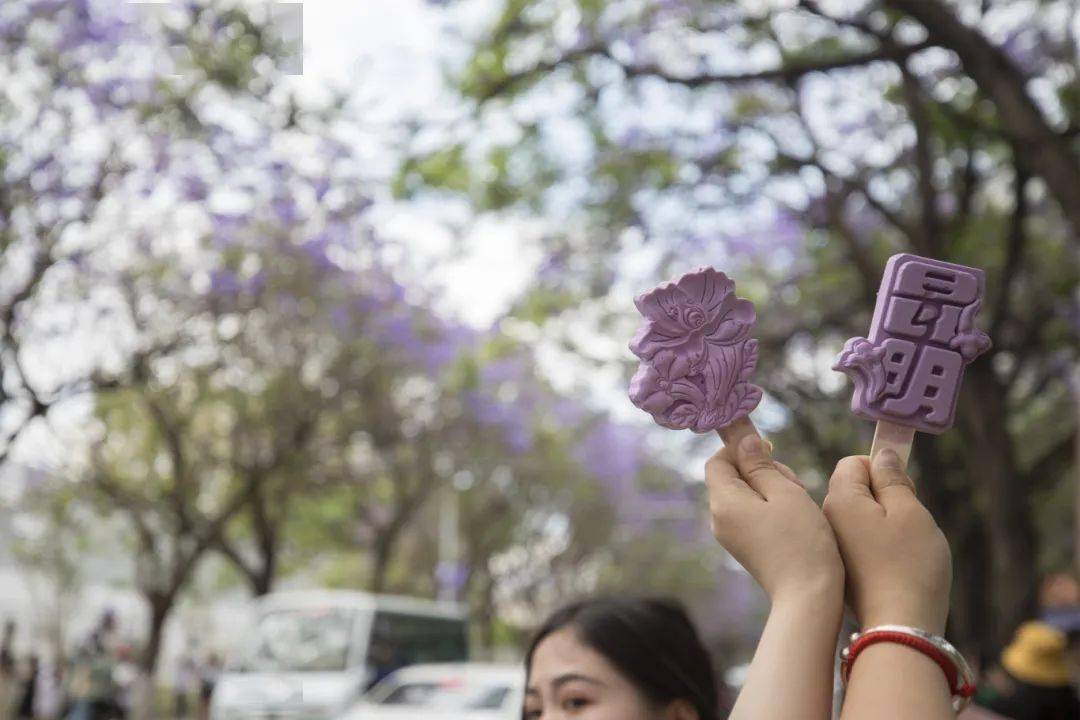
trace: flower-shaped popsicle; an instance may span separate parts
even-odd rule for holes
[[[630,344],[630,349],[642,362],[630,385],[630,399],[638,407],[651,414],[657,423],[670,429],[690,429],[699,434],[717,430],[727,445],[737,441],[737,437],[755,431],[747,416],[760,402],[762,390],[749,382],[758,358],[757,342],[749,337],[757,316],[751,301],[736,297],[734,282],[723,273],[708,266],[693,271],[672,282],[665,283],[635,299],[635,304],[646,321]]]

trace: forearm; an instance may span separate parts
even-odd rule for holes
[[[840,720],[954,720],[955,714],[952,708],[950,692],[944,673],[936,663],[918,651],[896,643],[876,643],[862,651],[853,666]]]
[[[799,597],[776,601],[773,606],[753,659],[748,676],[729,720],[788,720],[792,718],[825,719],[832,715],[833,663],[842,612],[842,581]]]

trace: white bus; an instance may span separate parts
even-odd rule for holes
[[[356,701],[363,692],[398,668],[419,663],[459,662],[467,659],[467,623],[465,607],[456,604],[357,592],[320,590],[274,593],[255,600],[253,629],[216,684],[211,703],[211,720],[263,720],[285,718],[292,720],[328,720]]]

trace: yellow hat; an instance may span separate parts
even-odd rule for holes
[[[1001,660],[1002,665],[1009,674],[1021,681],[1034,685],[1046,687],[1057,687],[1070,685],[1071,675],[1065,659],[1066,635],[1045,623],[1038,621],[1029,621],[1021,625],[1017,630],[1011,642],[1002,653]]]

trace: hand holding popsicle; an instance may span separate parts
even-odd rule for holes
[[[752,303],[736,297],[732,280],[712,268],[701,268],[639,297],[635,301],[646,322],[629,347],[643,361],[629,388],[631,400],[664,427],[704,433],[717,430],[726,445],[705,464],[713,531],[719,542],[753,575],[770,597],[772,609],[746,681],[730,717],[734,720],[828,716],[832,695],[832,657],[841,616],[844,572],[834,536],[823,514],[789,468],[772,460],[768,444],[762,441],[747,415],[759,404],[763,391],[749,382],[758,357],[757,342],[749,337],[756,317]],[[776,678],[784,677],[784,693],[776,693]]]
[[[753,304],[736,296],[733,282],[723,273],[711,268],[700,268],[638,297],[635,302],[646,321],[629,346],[642,362],[630,385],[630,399],[665,428],[718,432],[726,445],[706,465],[714,533],[722,545],[752,573],[774,601],[833,593],[838,599],[843,575],[836,544],[826,520],[790,468],[771,459],[771,445],[761,439],[747,415],[761,400],[762,390],[749,382],[757,361],[757,342],[749,337],[756,318]]]

